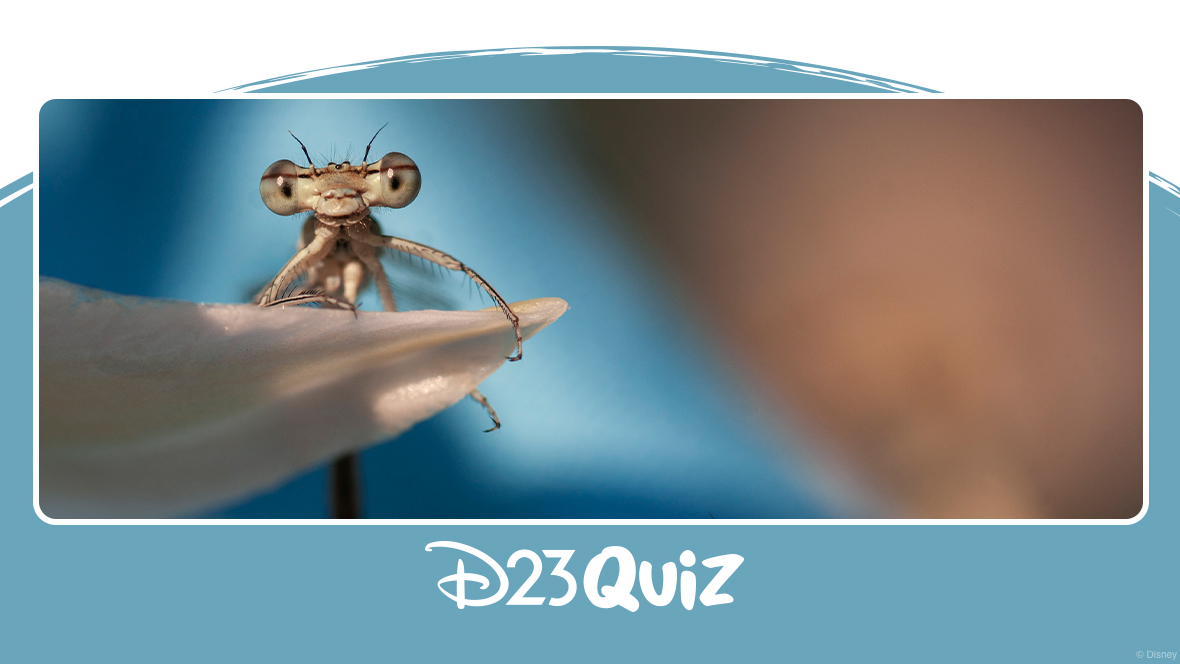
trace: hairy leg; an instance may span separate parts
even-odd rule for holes
[[[342,270],[341,279],[344,299],[351,303],[355,303],[365,275],[365,266],[357,260],[351,260],[345,264]]]
[[[277,300],[281,299],[284,289],[297,278],[319,262],[331,251],[335,248],[335,241],[340,229],[326,226],[321,226],[316,228],[316,235],[306,246],[298,251],[279,272],[258,300],[258,304],[266,305]]]
[[[399,238],[372,234],[368,229],[359,225],[347,226],[347,232],[352,240],[372,246],[387,248],[417,256],[451,270],[463,272],[490,295],[512,324],[516,339],[516,355],[507,357],[510,362],[522,359],[522,337],[519,325],[519,319],[506,302],[488,283],[473,270],[448,254],[422,244]]]
[[[486,410],[493,422],[493,427],[483,432],[491,432],[501,428],[501,423],[495,411],[490,404],[485,396],[477,389],[470,391],[469,395]]]
[[[397,311],[396,300],[387,276],[378,256],[373,246],[368,244],[353,242],[351,248],[353,253],[371,273],[382,302],[383,309],[390,312]]]
[[[353,242],[352,251],[371,271],[376,282],[378,290],[381,295],[384,308],[388,311],[396,311],[396,305],[390,284],[374,247],[382,246],[369,241],[362,240],[361,242]],[[486,410],[493,422],[493,427],[484,432],[495,431],[501,427],[501,423],[494,409],[482,393],[477,389],[472,391],[468,394]],[[350,238],[355,240],[359,237],[384,238],[384,236],[374,235],[366,229],[359,233],[354,233],[350,226],[349,231]],[[519,338],[518,326],[515,320],[515,314],[503,304],[504,308],[512,318]],[[504,301],[492,291],[499,304]],[[482,284],[486,283],[476,275],[476,280]]]

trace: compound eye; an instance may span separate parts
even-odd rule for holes
[[[420,170],[412,159],[401,153],[393,152],[384,156],[379,163],[380,173],[380,200],[376,204],[387,207],[400,208],[409,204],[415,199],[419,192],[421,184]]]
[[[298,193],[298,168],[296,164],[288,160],[281,160],[275,162],[267,168],[262,177],[260,185],[260,193],[264,203],[274,213],[285,216],[294,214],[301,211]]]

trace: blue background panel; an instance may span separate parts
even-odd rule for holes
[[[1180,650],[1180,613],[1176,600],[1180,498],[1173,478],[1180,469],[1177,450],[1180,359],[1177,354],[1180,269],[1171,258],[1180,252],[1180,196],[1155,183],[1149,186],[1151,304],[1150,405],[1150,509],[1134,525],[876,526],[848,525],[536,526],[530,525],[338,526],[51,526],[39,520],[32,509],[32,352],[34,279],[32,252],[17,251],[0,264],[0,273],[17,295],[1,334],[8,349],[0,406],[10,426],[0,458],[0,517],[5,527],[4,652],[11,661],[347,661],[354,660],[552,658],[583,661],[630,660],[1132,662],[1137,651]],[[747,560],[725,587],[735,603],[685,612],[678,604],[634,612],[593,608],[581,593],[565,608],[496,606],[459,610],[434,587],[437,580],[456,571],[453,552],[424,552],[425,544],[439,540],[458,540],[487,552],[503,564],[516,549],[576,549],[570,568],[577,577],[591,556],[613,544],[658,565],[691,548],[699,558],[737,552]],[[33,193],[26,193],[0,209],[0,221],[14,247],[33,246]],[[152,288],[229,288],[238,278],[202,285],[158,278]],[[545,574],[535,588],[535,595],[557,594],[563,583]],[[270,160],[292,155],[261,152],[246,170],[258,174]],[[507,571],[514,587],[529,573],[527,564]],[[42,246],[53,237],[42,210]],[[288,128],[281,118],[271,134]]]

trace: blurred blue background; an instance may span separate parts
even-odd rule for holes
[[[412,206],[376,214],[386,233],[414,239],[453,254],[479,271],[509,301],[549,296],[563,297],[572,308],[561,320],[525,344],[525,361],[504,366],[480,387],[504,420],[504,429],[487,435],[484,412],[469,399],[360,456],[366,518],[797,518],[836,516],[829,492],[783,431],[758,414],[755,394],[724,363],[724,353],[695,329],[678,293],[629,233],[628,211],[584,163],[555,102],[515,100],[56,101],[47,102],[40,114],[40,274],[121,293],[209,302],[245,302],[293,253],[302,217],[279,217],[265,208],[258,194],[259,175],[276,159],[306,162],[289,129],[306,144],[317,164],[360,157],[374,130],[388,122],[369,156],[398,150],[411,156],[423,170],[423,190]],[[237,518],[327,518],[327,469],[318,468],[264,495],[199,516]],[[459,308],[489,307],[458,277],[443,276],[433,287]],[[380,309],[372,290],[362,296],[366,308]]]

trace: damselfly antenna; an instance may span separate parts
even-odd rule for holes
[[[288,132],[300,145],[304,153],[308,160],[309,166],[314,176],[316,170],[313,161],[309,154],[307,149],[301,141],[289,130]]]
[[[362,160],[362,163],[367,164],[367,156],[369,153],[372,144],[375,139],[380,132],[382,130],[388,125],[388,121],[387,123],[377,130],[377,131],[371,139],[369,143],[366,147],[366,151]]]

